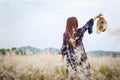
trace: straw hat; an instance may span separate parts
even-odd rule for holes
[[[105,19],[103,18],[105,17],[100,17],[97,22],[97,26],[96,31],[97,34],[101,34],[100,33],[105,31],[107,27],[107,23]]]

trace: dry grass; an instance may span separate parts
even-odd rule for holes
[[[30,56],[23,55],[25,56],[21,55],[8,56],[10,55],[2,56],[1,54],[0,59],[0,80],[65,80],[64,76],[65,74],[65,65],[61,60],[61,55],[42,54],[41,54],[37,55],[28,55]],[[112,58],[114,57],[106,56],[98,57],[92,56],[88,56],[88,59],[91,65],[92,73],[93,71],[92,78],[94,80],[120,80],[120,57]]]

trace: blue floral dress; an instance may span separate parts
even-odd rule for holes
[[[74,72],[76,73],[76,71],[79,78],[80,78],[82,73],[83,76],[83,74],[89,76],[91,74],[90,71],[90,65],[88,61],[87,60],[87,56],[84,48],[83,41],[82,42],[84,34],[88,29],[88,33],[91,34],[92,32],[92,27],[94,23],[94,21],[95,20],[91,19],[83,26],[84,27],[78,28],[77,33],[77,37],[75,43],[76,41],[76,48],[68,48],[68,46],[65,40],[66,39],[66,35],[64,33],[63,38],[63,44],[61,49],[61,53],[62,55],[66,55],[66,59],[67,69],[68,77],[73,76]],[[72,70],[75,72],[70,71]]]

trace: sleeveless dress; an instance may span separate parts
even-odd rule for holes
[[[87,61],[87,57],[84,47],[82,40],[83,40],[84,33],[88,30],[88,33],[91,34],[92,32],[92,27],[94,23],[94,20],[92,19],[90,19],[83,27],[79,28],[78,27],[77,34],[78,35],[77,38],[75,42],[76,42],[76,48],[68,48],[68,46],[65,40],[66,36],[64,33],[63,38],[63,44],[61,49],[61,53],[62,55],[66,55],[66,65],[67,63],[66,67],[67,65],[66,74],[66,79],[71,80],[84,80],[84,77],[87,76],[89,77],[91,75],[90,66],[89,62]]]

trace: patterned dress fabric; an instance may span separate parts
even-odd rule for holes
[[[65,40],[66,39],[66,35],[64,33],[63,36],[63,44],[61,49],[61,53],[62,55],[66,55],[67,70],[66,68],[67,76],[68,80],[84,80],[82,79],[82,75],[85,76],[90,76],[91,72],[90,74],[90,65],[88,61],[87,60],[87,56],[84,48],[83,41],[82,42],[84,34],[88,29],[88,33],[91,34],[92,32],[92,27],[94,23],[93,19],[90,19],[83,27],[79,28],[78,27],[77,34],[77,38],[75,42],[76,42],[76,48],[68,48],[68,46]],[[75,77],[77,79],[71,79]]]

